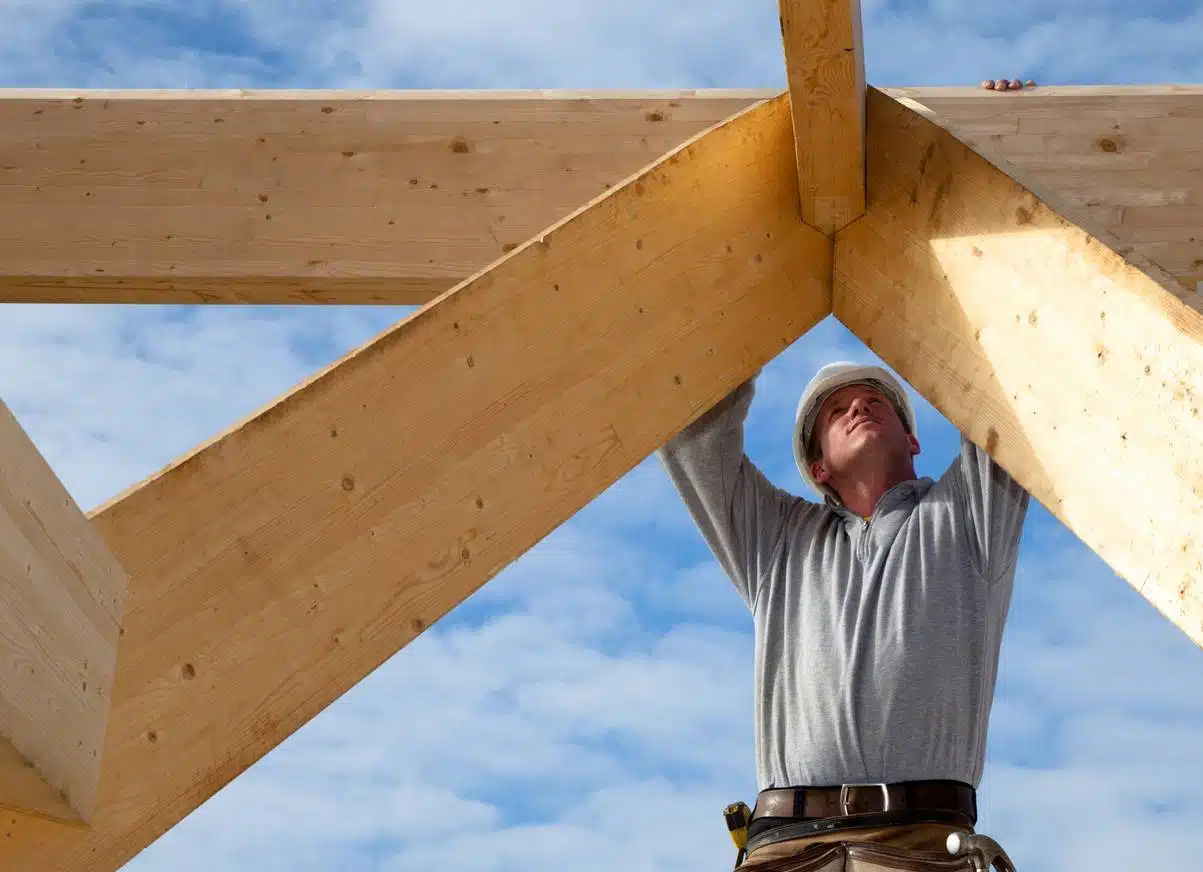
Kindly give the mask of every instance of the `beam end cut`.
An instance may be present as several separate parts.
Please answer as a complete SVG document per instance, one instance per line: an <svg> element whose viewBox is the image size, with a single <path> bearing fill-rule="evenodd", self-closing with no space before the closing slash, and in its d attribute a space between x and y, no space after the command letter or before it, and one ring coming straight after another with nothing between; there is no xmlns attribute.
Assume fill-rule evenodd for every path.
<svg viewBox="0 0 1203 872"><path fill-rule="evenodd" d="M866 203L865 164L865 106L866 86L863 36L859 0L780 0L780 20L785 56L795 141L802 221L830 237L864 214Z"/></svg>
<svg viewBox="0 0 1203 872"><path fill-rule="evenodd" d="M89 824L95 807L114 676L120 619L127 583L125 572L6 406L0 402L0 807L66 823Z"/></svg>

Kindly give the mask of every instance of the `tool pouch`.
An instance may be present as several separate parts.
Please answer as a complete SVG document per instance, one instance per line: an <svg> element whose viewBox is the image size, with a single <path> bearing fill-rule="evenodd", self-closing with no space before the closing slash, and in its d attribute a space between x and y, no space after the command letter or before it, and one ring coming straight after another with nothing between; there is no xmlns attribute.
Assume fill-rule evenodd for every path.
<svg viewBox="0 0 1203 872"><path fill-rule="evenodd" d="M971 856L952 856L946 852L941 853L901 848L864 842L845 841L811 845L795 855L750 865L747 872L979 872L980 867Z"/></svg>

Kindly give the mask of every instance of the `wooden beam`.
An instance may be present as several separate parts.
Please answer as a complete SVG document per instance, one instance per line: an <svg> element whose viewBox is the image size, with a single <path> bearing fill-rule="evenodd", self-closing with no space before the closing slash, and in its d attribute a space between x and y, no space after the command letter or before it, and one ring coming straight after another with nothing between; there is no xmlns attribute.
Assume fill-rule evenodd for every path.
<svg viewBox="0 0 1203 872"><path fill-rule="evenodd" d="M836 237L834 313L957 427L999 460L1030 492L1196 643L1203 644L1203 453L1203 301L1136 255L1120 256L1109 237L1087 233L936 124L882 93L870 92L868 176L872 197L866 216Z"/></svg>
<svg viewBox="0 0 1203 872"><path fill-rule="evenodd" d="M830 312L831 240L797 221L797 192L789 109L784 96L755 107L668 155L214 442L99 511L95 520L132 575L99 808L90 832L61 834L28 817L0 818L0 867L9 872L112 872L489 580Z"/></svg>
<svg viewBox="0 0 1203 872"><path fill-rule="evenodd" d="M830 236L862 215L865 209L865 66L861 16L859 0L780 0L779 6L789 90L793 113L803 221Z"/></svg>
<svg viewBox="0 0 1203 872"><path fill-rule="evenodd" d="M425 304L674 146L774 91L34 91L0 92L0 301L94 303ZM1071 86L998 94L975 88L895 88L885 93L923 103L944 126L1026 184L1054 196L1063 214L1102 223L1124 245L1159 264L1191 291L1203 277L1203 260L1189 219L1166 227L1165 213L1128 207L1203 204L1198 142L1203 142L1203 86ZM833 148L814 128L802 158L814 156L815 173L840 167L851 151L819 158ZM823 79L797 99L835 100L835 85ZM839 58L793 50L790 56L839 66ZM799 22L787 28L795 35L815 34ZM822 104L808 118L832 117Z"/></svg>
<svg viewBox="0 0 1203 872"><path fill-rule="evenodd" d="M94 303L424 304L701 131L769 95L762 91L559 92L331 91L0 91L0 301Z"/></svg>
<svg viewBox="0 0 1203 872"><path fill-rule="evenodd" d="M1041 87L1017 92L996 93L974 88L897 88L884 91L892 97L921 104L931 118L1077 223L1098 226L1115 238L1121 253L1133 252L1159 265L1191 293L1203 279L1203 249L1198 240L1199 214L1203 212L1203 85L1165 85L1161 86L1103 86Z"/></svg>
<svg viewBox="0 0 1203 872"><path fill-rule="evenodd" d="M127 577L100 537L8 409L0 401L0 808L37 816L59 823L89 823L94 811L111 700L119 628Z"/></svg>

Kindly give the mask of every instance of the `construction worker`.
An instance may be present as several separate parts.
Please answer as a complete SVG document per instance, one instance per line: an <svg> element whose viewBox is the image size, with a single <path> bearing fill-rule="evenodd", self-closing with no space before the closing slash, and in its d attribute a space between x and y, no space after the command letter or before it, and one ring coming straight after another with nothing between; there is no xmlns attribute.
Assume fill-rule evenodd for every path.
<svg viewBox="0 0 1203 872"><path fill-rule="evenodd" d="M937 480L916 476L913 459L920 451L914 409L900 383L884 368L841 362L822 367L805 388L798 405L792 445L800 474L822 497L808 500L773 485L744 453L744 422L754 395L755 376L665 444L658 455L708 545L752 613L755 633L755 758L759 792L747 831L745 869L801 852L816 842L864 842L890 850L940 853L946 870L951 848L973 832L999 653L1029 496L987 453L962 436L958 457Z"/></svg>

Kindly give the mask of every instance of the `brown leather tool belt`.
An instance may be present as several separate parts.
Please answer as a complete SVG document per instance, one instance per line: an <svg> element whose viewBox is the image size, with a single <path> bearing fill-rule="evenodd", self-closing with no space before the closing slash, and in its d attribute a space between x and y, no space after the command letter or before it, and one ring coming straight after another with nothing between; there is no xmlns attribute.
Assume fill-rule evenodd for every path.
<svg viewBox="0 0 1203 872"><path fill-rule="evenodd" d="M841 829L889 826L925 822L949 824L973 829L977 822L976 791L970 784L950 780L904 782L892 784L849 784L834 786L769 789L760 793L751 817L747 847L748 854L764 845L790 839L801 838Z"/></svg>

